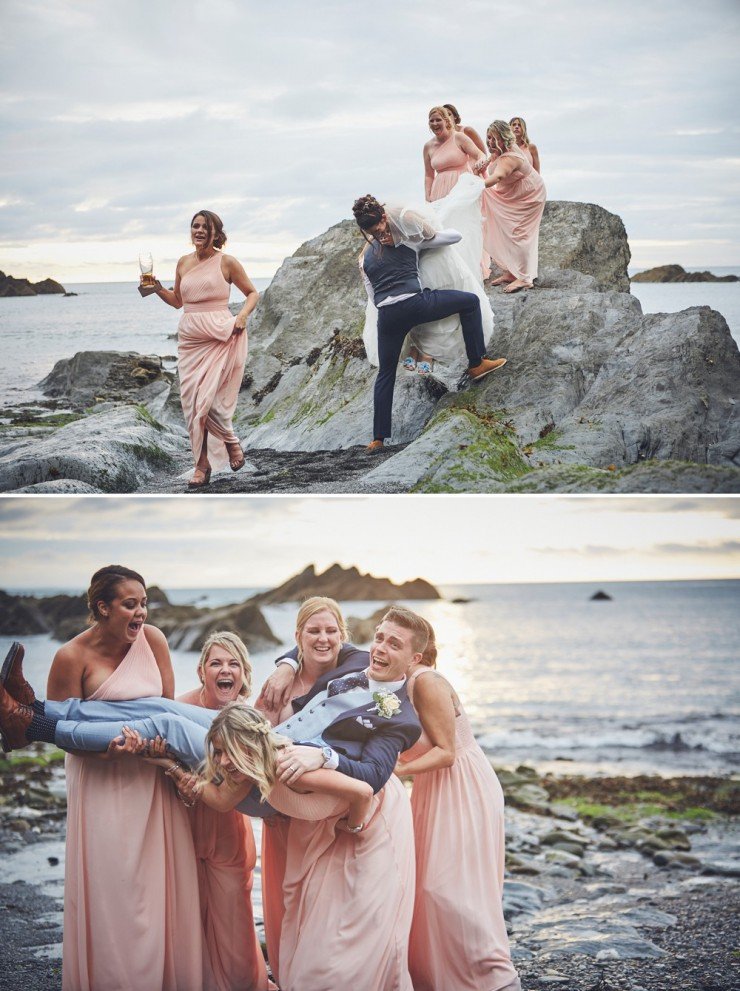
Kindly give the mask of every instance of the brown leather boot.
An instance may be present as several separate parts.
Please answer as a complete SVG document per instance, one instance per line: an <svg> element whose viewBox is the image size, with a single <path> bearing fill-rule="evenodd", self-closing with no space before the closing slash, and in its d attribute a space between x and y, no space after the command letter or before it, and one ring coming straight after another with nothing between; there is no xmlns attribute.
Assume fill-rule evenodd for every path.
<svg viewBox="0 0 740 991"><path fill-rule="evenodd" d="M4 752L8 752L25 747L28 743L26 732L30 725L34 714L32 709L28 706L20 704L0 685L0 741Z"/></svg>
<svg viewBox="0 0 740 991"><path fill-rule="evenodd" d="M21 704L31 706L37 700L34 691L23 675L22 664L24 657L24 646L18 642L13 642L0 670L0 683L13 698Z"/></svg>

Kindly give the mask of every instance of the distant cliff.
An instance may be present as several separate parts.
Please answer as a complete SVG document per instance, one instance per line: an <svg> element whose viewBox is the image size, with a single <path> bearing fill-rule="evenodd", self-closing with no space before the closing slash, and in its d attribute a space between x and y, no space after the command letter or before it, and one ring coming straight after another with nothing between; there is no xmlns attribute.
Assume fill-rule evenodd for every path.
<svg viewBox="0 0 740 991"><path fill-rule="evenodd" d="M318 574L313 563L302 571L274 589L254 596L248 601L261 605L288 602L298 602L310 596L319 595L345 601L410 600L441 599L440 593L434 586L420 578L397 585L388 578L380 578L361 573L356 567L345 568L335 563L322 574Z"/></svg>
<svg viewBox="0 0 740 991"><path fill-rule="evenodd" d="M66 294L66 290L61 284L50 278L45 279L36 283L32 283L26 278L15 278L0 271L0 297L9 297L32 296L48 294Z"/></svg>
<svg viewBox="0 0 740 991"><path fill-rule="evenodd" d="M632 276L630 281L640 283L683 283L706 282L739 282L740 278L735 275L717 276L708 271L698 272L688 272L681 266L677 264L670 264L652 268Z"/></svg>

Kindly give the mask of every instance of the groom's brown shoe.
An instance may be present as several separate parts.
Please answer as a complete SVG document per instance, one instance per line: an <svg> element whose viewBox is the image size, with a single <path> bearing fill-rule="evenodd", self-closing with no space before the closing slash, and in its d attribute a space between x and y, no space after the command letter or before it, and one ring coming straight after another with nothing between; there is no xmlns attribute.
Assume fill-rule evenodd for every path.
<svg viewBox="0 0 740 991"><path fill-rule="evenodd" d="M472 382L477 382L494 371L504 366L507 362L506 358L489 359L483 358L480 363L476 366L468 368L468 374Z"/></svg>
<svg viewBox="0 0 740 991"><path fill-rule="evenodd" d="M26 732L30 725L34 715L32 708L18 702L0 685L0 741L2 745L2 750L6 753L26 746L28 742Z"/></svg>
<svg viewBox="0 0 740 991"><path fill-rule="evenodd" d="M18 642L13 642L0 669L0 683L13 698L22 705L32 706L36 699L33 688L24 677L22 667L24 656L24 646Z"/></svg>

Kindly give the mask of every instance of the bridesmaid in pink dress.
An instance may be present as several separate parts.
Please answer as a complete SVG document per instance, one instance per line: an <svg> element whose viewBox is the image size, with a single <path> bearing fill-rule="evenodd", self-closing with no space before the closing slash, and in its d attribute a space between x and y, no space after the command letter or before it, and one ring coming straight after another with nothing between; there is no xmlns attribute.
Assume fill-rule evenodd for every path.
<svg viewBox="0 0 740 991"><path fill-rule="evenodd" d="M538 271L538 247L539 229L546 201L546 189L542 179L516 144L514 133L505 121L495 121L489 126L487 134L491 160L485 180L486 189L483 200L486 219L484 226L484 243L495 263L502 271L502 275L492 281L493 285L507 285L503 292L512 293L524 288L531 288Z"/></svg>
<svg viewBox="0 0 740 991"><path fill-rule="evenodd" d="M537 146L529 140L525 119L518 117L514 117L510 119L509 123L515 136L518 147L529 161L537 173L541 172L539 155Z"/></svg>
<svg viewBox="0 0 740 991"><path fill-rule="evenodd" d="M191 239L196 251L179 259L173 290L164 289L157 281L157 295L165 302L177 309L185 307L178 328L178 366L182 407L189 432L196 468L188 489L203 488L209 484L212 468L224 467L228 463L234 472L245 465L243 450L232 424L247 355L247 318L257 304L259 294L239 262L221 251L226 241L221 219L211 211L202 210L191 220ZM235 319L228 306L231 283L246 296L244 305Z"/></svg>
<svg viewBox="0 0 740 991"><path fill-rule="evenodd" d="M454 105L445 103L444 108L448 110L452 118L456 132L462 132L470 138L484 156L486 153L486 149L482 139L476 130L471 126L462 124L460 113Z"/></svg>
<svg viewBox="0 0 740 991"><path fill-rule="evenodd" d="M62 991L201 991L204 974L195 857L187 813L170 785L157 770L130 758L92 755L66 757L68 803L66 847ZM146 589L141 575L120 566L108 566L94 574L87 596L94 624L61 648L54 657L49 677L48 698L58 700L73 697L113 701L155 696L173 697L174 679L166 641L161 631L146 625Z"/></svg>
<svg viewBox="0 0 740 991"><path fill-rule="evenodd" d="M257 701L257 708L262 707L271 724L275 725L293 715L292 700L306 694L325 671L336 667L338 655L342 642L349 639L342 614L335 600L323 597L312 597L305 601L297 614L295 635L299 651L300 668L295 680L288 678L290 689L274 708L267 709L263 694ZM268 957L273 977L279 983L279 950L284 912L283 886L287 859L290 820L283 816L264 821L262 833L262 858L261 862L264 923ZM283 668L286 678L288 670L287 666Z"/></svg>
<svg viewBox="0 0 740 991"><path fill-rule="evenodd" d="M413 906L414 868L413 833L409 801L400 782L392 778L374 799L375 809L364 831L356 836L336 830L336 816L317 823L294 818L263 829L263 893L268 954L274 976L283 991L336 991L341 988L369 991L412 991L407 962L408 936ZM307 692L322 673L335 667L343 640L349 639L339 605L332 599L314 596L302 605L295 624L301 667L294 683L288 665L281 665L263 689L263 696L281 695L284 687L290 700ZM276 713L266 713L274 723L293 714L290 702Z"/></svg>
<svg viewBox="0 0 740 991"><path fill-rule="evenodd" d="M251 896L256 858L254 835L249 818L234 810L220 814L199 801L190 810L190 820L197 863L203 936L211 974L208 988L214 991L266 991L268 984L266 967L254 922ZM239 637L229 631L211 634L204 644L198 666L198 675L202 686L178 697L178 701L213 710L222 708L230 702L247 699L251 692L251 668L246 647Z"/></svg>
<svg viewBox="0 0 740 991"><path fill-rule="evenodd" d="M434 670L437 653L433 628L429 626L430 638L421 663L411 668L407 690L424 729L420 742L400 759L395 772L400 776L414 775L412 799L416 854L416 897L409 950L409 967L415 991L522 991L518 976L512 963L502 904L504 872L504 796L493 769L474 738L467 717L451 684Z"/></svg>
<svg viewBox="0 0 740 991"><path fill-rule="evenodd" d="M429 126L433 136L424 146L423 155L425 174L425 198L428 203L442 198L450 192L457 182L461 174L473 172L473 166L482 164L486 158L471 138L461 131L456 131L453 119L449 111L444 107L433 107L429 113Z"/></svg>

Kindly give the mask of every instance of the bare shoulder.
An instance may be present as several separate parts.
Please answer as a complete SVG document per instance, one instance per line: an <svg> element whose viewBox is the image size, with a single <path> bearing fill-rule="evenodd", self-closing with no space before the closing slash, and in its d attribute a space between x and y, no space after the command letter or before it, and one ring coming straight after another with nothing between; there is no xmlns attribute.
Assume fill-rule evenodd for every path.
<svg viewBox="0 0 740 991"><path fill-rule="evenodd" d="M413 686L414 700L419 699L421 700L439 698L450 694L452 687L445 677L437 671L430 668L428 672L424 672L415 678Z"/></svg>
<svg viewBox="0 0 740 991"><path fill-rule="evenodd" d="M153 650L156 647L167 647L167 639L160 629L146 623L143 628L146 639Z"/></svg>
<svg viewBox="0 0 740 991"><path fill-rule="evenodd" d="M200 704L200 688L195 688L176 697L176 701L187 704L196 705Z"/></svg>

